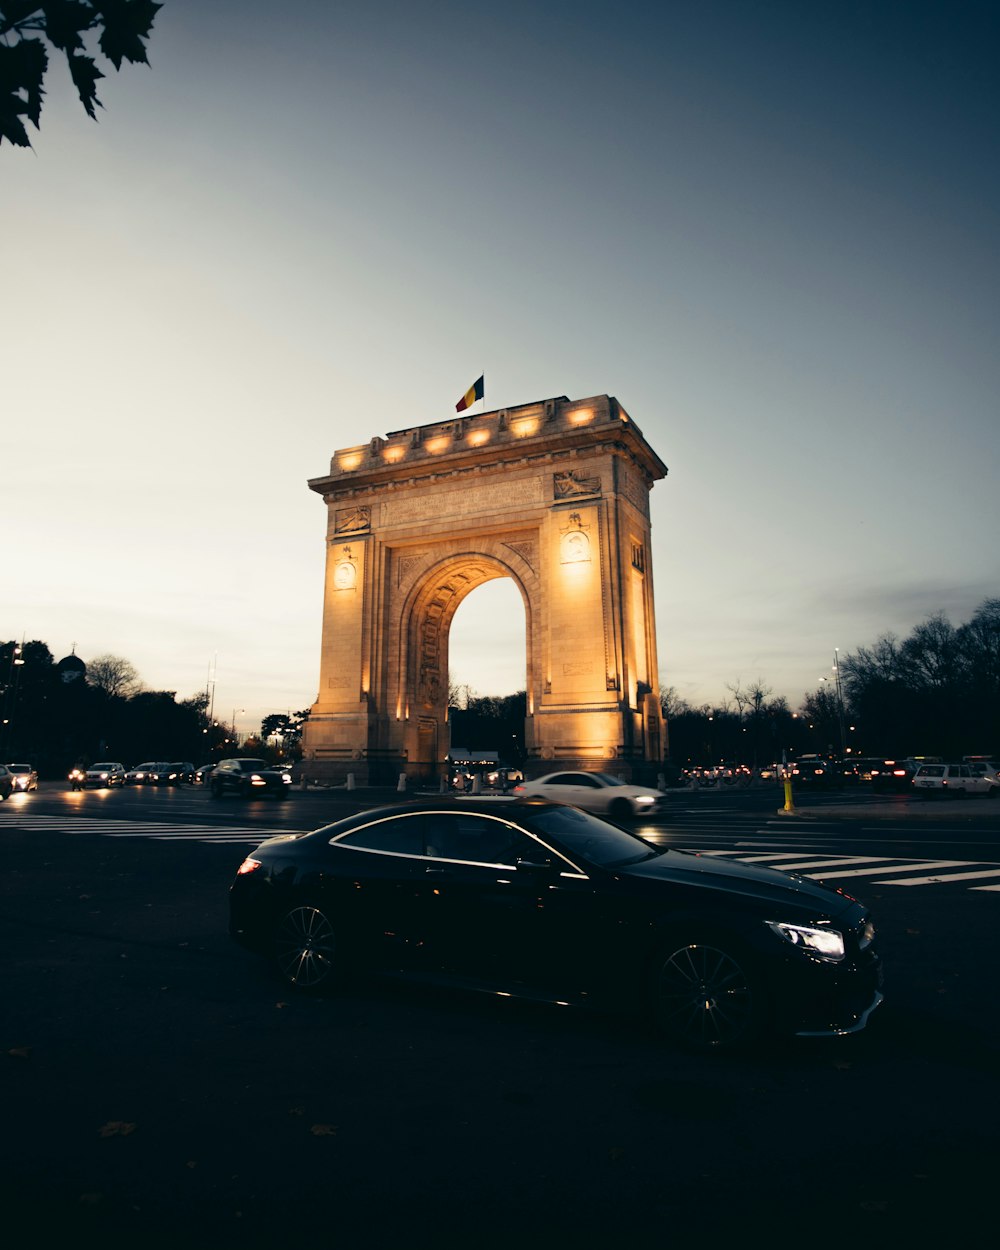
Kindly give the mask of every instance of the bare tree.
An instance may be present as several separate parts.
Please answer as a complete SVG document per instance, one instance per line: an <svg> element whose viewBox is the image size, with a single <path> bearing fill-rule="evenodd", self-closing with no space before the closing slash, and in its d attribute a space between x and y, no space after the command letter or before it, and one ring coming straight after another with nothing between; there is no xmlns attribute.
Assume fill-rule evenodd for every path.
<svg viewBox="0 0 1000 1250"><path fill-rule="evenodd" d="M143 688L138 673L134 666L125 658L111 654L104 654L89 662L87 666L87 680L90 685L102 690L110 696L127 698L139 692Z"/></svg>

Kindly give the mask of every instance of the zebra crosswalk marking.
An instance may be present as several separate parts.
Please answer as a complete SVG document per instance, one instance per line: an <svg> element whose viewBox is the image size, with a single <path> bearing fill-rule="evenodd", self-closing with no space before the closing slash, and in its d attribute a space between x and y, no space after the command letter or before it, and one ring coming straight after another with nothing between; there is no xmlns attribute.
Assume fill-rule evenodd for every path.
<svg viewBox="0 0 1000 1250"><path fill-rule="evenodd" d="M838 857L827 859L815 859L809 855L790 857L786 854L774 854L765 856L756 856L741 858L741 862L752 863L776 860L781 862L766 865L784 871L799 871L806 868L819 868L829 866L884 863L891 857L876 856Z"/></svg>
<svg viewBox="0 0 1000 1250"><path fill-rule="evenodd" d="M970 880L992 877L1000 877L1000 866L993 869L951 874L943 876L929 876L885 881L881 884L906 886L944 883L950 881ZM1000 885L989 887L976 887L983 889L1000 889Z"/></svg>
<svg viewBox="0 0 1000 1250"><path fill-rule="evenodd" d="M876 867L856 869L841 872L823 873L801 873L800 875L826 880L843 877L849 877L872 876L905 870L906 865L898 863ZM924 861L912 865L913 868L934 869L968 866L969 861L954 861L943 860L939 861Z"/></svg>

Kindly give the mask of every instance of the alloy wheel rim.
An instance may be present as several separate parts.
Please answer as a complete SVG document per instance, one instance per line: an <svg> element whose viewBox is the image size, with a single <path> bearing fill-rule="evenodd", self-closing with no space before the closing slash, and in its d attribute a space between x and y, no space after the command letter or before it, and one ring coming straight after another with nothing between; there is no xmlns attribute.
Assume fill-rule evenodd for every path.
<svg viewBox="0 0 1000 1250"><path fill-rule="evenodd" d="M753 995L747 977L739 963L724 951L707 945L691 944L677 950L666 959L661 968L656 989L656 1005L660 1022L670 1033L694 1045L712 1048L734 1043L749 1034L754 1014Z"/></svg>
<svg viewBox="0 0 1000 1250"><path fill-rule="evenodd" d="M311 988L328 979L334 967L335 941L332 927L323 913L312 907L300 907L288 914L283 922L278 936L277 959L281 973L291 983L303 988Z"/></svg>

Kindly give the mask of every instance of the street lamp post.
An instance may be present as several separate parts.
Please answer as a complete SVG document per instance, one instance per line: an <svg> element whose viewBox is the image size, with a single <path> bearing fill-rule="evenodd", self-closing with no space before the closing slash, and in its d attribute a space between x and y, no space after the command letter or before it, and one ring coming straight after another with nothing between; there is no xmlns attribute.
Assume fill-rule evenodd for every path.
<svg viewBox="0 0 1000 1250"><path fill-rule="evenodd" d="M846 754L846 743L845 720L839 661L839 648L834 648L834 668L837 702L838 718L841 746L841 758Z"/></svg>

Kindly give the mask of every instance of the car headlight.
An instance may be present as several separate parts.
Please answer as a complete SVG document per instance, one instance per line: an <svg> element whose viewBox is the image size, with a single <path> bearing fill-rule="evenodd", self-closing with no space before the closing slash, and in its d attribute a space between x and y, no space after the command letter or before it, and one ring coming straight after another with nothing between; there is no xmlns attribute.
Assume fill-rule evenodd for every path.
<svg viewBox="0 0 1000 1250"><path fill-rule="evenodd" d="M819 958L833 962L838 962L844 958L845 948L843 934L834 929L805 926L781 922L767 922L769 928L778 936L795 946Z"/></svg>
<svg viewBox="0 0 1000 1250"><path fill-rule="evenodd" d="M649 795L640 795L635 797L635 802L641 804L652 804L656 801L654 797Z"/></svg>
<svg viewBox="0 0 1000 1250"><path fill-rule="evenodd" d="M253 774L251 777L251 784L257 786L266 785L266 779L262 778L257 774Z"/></svg>

